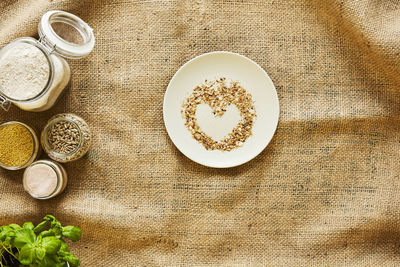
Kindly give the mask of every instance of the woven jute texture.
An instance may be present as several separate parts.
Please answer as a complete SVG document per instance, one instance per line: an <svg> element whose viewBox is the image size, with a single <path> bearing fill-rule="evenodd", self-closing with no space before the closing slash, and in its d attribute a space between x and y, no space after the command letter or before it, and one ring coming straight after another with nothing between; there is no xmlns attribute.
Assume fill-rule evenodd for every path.
<svg viewBox="0 0 400 267"><path fill-rule="evenodd" d="M111 1L1 0L0 5L0 46L20 37L36 35L38 22L44 12L54 9L66 10L81 17L95 29L96 47L87 58L69 61L72 72L70 85L58 104L50 110L42 113L24 112L14 106L9 112L0 112L1 121L18 120L29 124L39 132L50 117L57 113L72 112L85 118L93 131L93 144L87 156L76 162L65 164L70 179L65 192L52 200L36 201L23 191L21 171L0 170L0 224L37 222L46 214L54 214L62 223L80 226L83 231L83 240L70 246L82 260L82 266L322 266L398 266L400 262L400 28L400 0L241 0L134 1L122 0ZM198 165L181 154L169 139L162 120L162 101L169 80L183 63L202 53L221 50L240 53L256 61L268 72L278 91L281 110L279 125L273 140L259 156L245 165L229 169L212 169Z"/></svg>

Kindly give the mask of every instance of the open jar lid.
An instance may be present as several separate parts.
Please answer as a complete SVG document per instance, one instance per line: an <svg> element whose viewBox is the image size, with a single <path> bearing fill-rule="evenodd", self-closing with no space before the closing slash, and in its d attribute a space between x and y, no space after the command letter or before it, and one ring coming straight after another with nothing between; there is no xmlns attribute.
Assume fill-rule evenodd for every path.
<svg viewBox="0 0 400 267"><path fill-rule="evenodd" d="M54 52L64 57L71 58L81 58L86 56L94 49L95 40L92 28L80 18L70 13L64 11L54 10L45 13L42 17L38 27L38 31L41 43L47 47L52 52Z"/></svg>

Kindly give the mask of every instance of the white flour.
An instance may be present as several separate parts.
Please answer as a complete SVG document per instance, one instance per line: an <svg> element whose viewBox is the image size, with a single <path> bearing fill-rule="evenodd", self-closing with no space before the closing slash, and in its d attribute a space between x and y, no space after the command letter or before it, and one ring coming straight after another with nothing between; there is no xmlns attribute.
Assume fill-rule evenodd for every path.
<svg viewBox="0 0 400 267"><path fill-rule="evenodd" d="M36 96L43 90L46 85L49 78L50 67L46 58L42 51L33 45L25 43L17 43L2 55L0 59L0 90L7 96L19 100L25 100Z"/></svg>

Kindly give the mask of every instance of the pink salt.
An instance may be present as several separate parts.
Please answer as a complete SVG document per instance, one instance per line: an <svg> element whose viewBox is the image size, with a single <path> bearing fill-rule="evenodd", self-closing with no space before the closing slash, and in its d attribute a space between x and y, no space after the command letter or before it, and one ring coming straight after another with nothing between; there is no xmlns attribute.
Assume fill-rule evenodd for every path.
<svg viewBox="0 0 400 267"><path fill-rule="evenodd" d="M55 190L57 186L57 174L53 168L45 164L37 164L30 167L26 174L25 182L28 191L33 195L37 197L46 197L52 194Z"/></svg>

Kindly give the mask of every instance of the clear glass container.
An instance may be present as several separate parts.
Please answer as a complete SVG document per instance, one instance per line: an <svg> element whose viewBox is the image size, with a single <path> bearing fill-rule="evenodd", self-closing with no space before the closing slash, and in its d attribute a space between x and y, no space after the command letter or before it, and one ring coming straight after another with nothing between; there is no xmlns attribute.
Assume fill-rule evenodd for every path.
<svg viewBox="0 0 400 267"><path fill-rule="evenodd" d="M56 161L61 162L68 162L73 161L79 159L85 155L89 149L91 142L91 132L88 125L83 118L71 113L64 113L53 116L48 122L44 128L41 134L41 142L43 150L47 153L50 158ZM57 149L54 143L56 142L62 146L68 146L68 144L64 144L70 139L64 137L67 133L61 128L57 127L57 124L65 122L73 126L71 127L76 130L77 139L79 140L72 150L69 150L64 153L59 150L63 149ZM51 140L56 140L54 139L59 139L59 141L52 142ZM56 135L51 132L57 133ZM53 129L57 128L57 130Z"/></svg>
<svg viewBox="0 0 400 267"><path fill-rule="evenodd" d="M68 179L67 177L67 173L63 167L59 164L55 162L48 160L39 160L32 163L29 167L25 169L23 177L23 182L24 190L30 194L33 198L45 200L57 196L63 192L67 184ZM40 183L46 189L38 189ZM46 172L50 173L46 177Z"/></svg>
<svg viewBox="0 0 400 267"><path fill-rule="evenodd" d="M35 78L33 74L35 70L25 76L18 69L13 72L12 65L10 68L10 62L5 62L4 73L11 69L11 73L6 73L10 80L3 82L10 87L4 88L0 82L0 106L7 111L12 103L24 110L37 112L50 109L56 102L67 85L70 79L70 69L68 64L64 58L70 58L74 59L86 57L92 50L95 42L92 28L81 19L73 14L67 12L55 10L45 13L42 17L38 27L39 40L30 37L20 38L8 44L0 50L0 67L2 67L1 63L6 61L8 56L8 58L18 56L13 54L21 50L23 46L32 48L35 53L35 57L43 63L40 67L33 64L32 68L36 68L42 74L46 72L39 85L39 90L32 92L33 95L17 97L12 93L22 89L17 87L21 85L16 82L12 86L12 79L17 80L22 78L28 82ZM23 64L24 57L21 57L15 64ZM43 89L40 88L43 83Z"/></svg>
<svg viewBox="0 0 400 267"><path fill-rule="evenodd" d="M0 125L0 129L5 126L10 125L17 124L23 127L29 132L31 137L32 137L33 145L32 153L28 160L22 164L17 166L10 166L5 164L0 161L0 167L10 170L17 170L22 169L27 167L31 164L37 159L40 154L40 147L39 140L34 130L29 126L21 122L15 121L10 121Z"/></svg>

